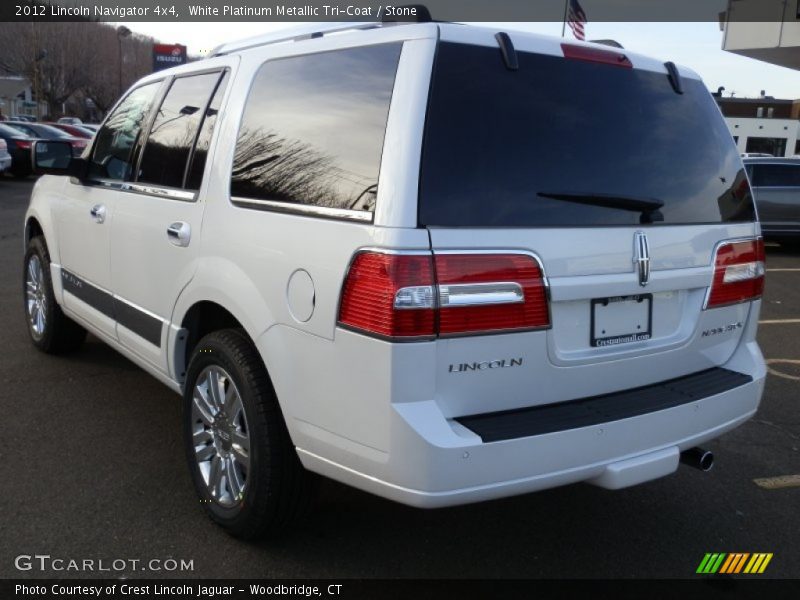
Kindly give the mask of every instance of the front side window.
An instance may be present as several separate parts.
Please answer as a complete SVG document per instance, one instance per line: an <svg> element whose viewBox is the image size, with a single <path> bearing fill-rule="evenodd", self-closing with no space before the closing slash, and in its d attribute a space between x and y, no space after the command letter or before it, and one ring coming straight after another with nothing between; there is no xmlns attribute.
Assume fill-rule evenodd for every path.
<svg viewBox="0 0 800 600"><path fill-rule="evenodd" d="M374 211L380 163L390 102L402 43L393 43L280 59L265 63L257 73L248 98L238 136L231 179L231 195L240 198L361 211Z"/></svg>
<svg viewBox="0 0 800 600"><path fill-rule="evenodd" d="M221 76L221 72L215 72L197 75L175 78L158 110L144 148L137 181L169 187L182 188L187 164L201 124L206 114L210 98Z"/></svg>
<svg viewBox="0 0 800 600"><path fill-rule="evenodd" d="M91 159L89 170L90 177L103 179L122 180L128 179L131 173L134 148L161 82L154 82L134 89L119 105L109 117L98 133Z"/></svg>

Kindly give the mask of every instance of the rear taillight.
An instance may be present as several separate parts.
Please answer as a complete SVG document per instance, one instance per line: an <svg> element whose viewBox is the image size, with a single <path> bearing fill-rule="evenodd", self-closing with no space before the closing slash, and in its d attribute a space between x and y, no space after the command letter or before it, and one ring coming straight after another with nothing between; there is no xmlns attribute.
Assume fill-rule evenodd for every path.
<svg viewBox="0 0 800 600"><path fill-rule="evenodd" d="M520 254L442 254L435 257L436 278L438 284L439 308L439 334L445 335L541 328L549 325L549 318L545 286L541 267L531 256Z"/></svg>
<svg viewBox="0 0 800 600"><path fill-rule="evenodd" d="M32 145L32 140L29 140L15 139L15 142L18 148L25 150L30 150L30 149Z"/></svg>
<svg viewBox="0 0 800 600"><path fill-rule="evenodd" d="M368 251L358 253L353 260L343 287L338 323L346 327L389 338L431 337L526 330L544 328L550 325L544 275L538 262L531 255L510 253L496 254L449 253L445 254L389 254Z"/></svg>
<svg viewBox="0 0 800 600"><path fill-rule="evenodd" d="M338 321L345 326L386 337L410 337L433 336L435 332L435 321L433 297L433 274L432 257L428 254L424 255L386 254L371 252L361 252L356 255L351 265L343 287Z"/></svg>
<svg viewBox="0 0 800 600"><path fill-rule="evenodd" d="M759 238L750 240L729 242L723 243L717 247L715 258L715 269L712 283L706 304L706 308L711 308L746 302L759 298L763 294L765 267L765 255L763 239Z"/></svg>

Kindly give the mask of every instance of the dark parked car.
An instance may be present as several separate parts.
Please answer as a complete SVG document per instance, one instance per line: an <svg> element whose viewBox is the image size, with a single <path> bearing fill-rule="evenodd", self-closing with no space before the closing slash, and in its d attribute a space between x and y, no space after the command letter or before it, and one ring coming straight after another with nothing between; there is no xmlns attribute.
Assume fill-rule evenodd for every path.
<svg viewBox="0 0 800 600"><path fill-rule="evenodd" d="M10 127L4 123L0 123L0 139L4 140L7 146L7 149L12 158L12 162L10 170L11 174L17 177L24 177L32 173L30 152L34 139L17 129Z"/></svg>
<svg viewBox="0 0 800 600"><path fill-rule="evenodd" d="M79 156L88 144L88 140L85 138L73 136L62 130L52 126L43 123L15 122L5 122L7 126L14 128L32 137L49 140L67 141L71 144L74 156Z"/></svg>
<svg viewBox="0 0 800 600"><path fill-rule="evenodd" d="M746 158L744 161L750 178L764 237L781 242L800 243L800 159L790 158Z"/></svg>
<svg viewBox="0 0 800 600"><path fill-rule="evenodd" d="M71 136L86 139L91 139L95 133L81 126L61 123L48 122L43 124L59 129Z"/></svg>

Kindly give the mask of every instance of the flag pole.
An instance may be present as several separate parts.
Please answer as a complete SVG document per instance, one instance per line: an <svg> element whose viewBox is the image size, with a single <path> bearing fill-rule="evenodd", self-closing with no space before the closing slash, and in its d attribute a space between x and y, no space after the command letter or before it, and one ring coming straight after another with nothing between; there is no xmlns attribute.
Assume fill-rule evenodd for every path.
<svg viewBox="0 0 800 600"><path fill-rule="evenodd" d="M568 6L569 0L565 0L565 4L564 13L562 24L562 29L561 38L565 37L565 31L568 12Z"/></svg>

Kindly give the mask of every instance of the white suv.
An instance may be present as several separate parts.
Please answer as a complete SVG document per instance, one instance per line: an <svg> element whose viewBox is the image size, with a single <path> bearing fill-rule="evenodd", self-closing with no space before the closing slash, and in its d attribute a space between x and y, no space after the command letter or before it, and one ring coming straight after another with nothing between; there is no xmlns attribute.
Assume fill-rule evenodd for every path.
<svg viewBox="0 0 800 600"><path fill-rule="evenodd" d="M682 458L708 469L711 458L696 447L743 423L757 411L766 371L756 338L765 255L745 169L714 101L695 73L615 48L455 24L321 26L224 45L208 59L146 76L112 110L82 158L72 159L67 145L38 141L33 158L42 176L35 188L25 222L25 303L32 342L46 353L70 350L82 343L87 329L183 396L187 458L198 493L212 518L235 535L253 537L281 529L297 514L313 472L409 505L437 507L479 501L582 481L616 489L671 474Z"/></svg>

